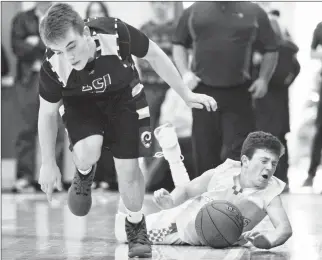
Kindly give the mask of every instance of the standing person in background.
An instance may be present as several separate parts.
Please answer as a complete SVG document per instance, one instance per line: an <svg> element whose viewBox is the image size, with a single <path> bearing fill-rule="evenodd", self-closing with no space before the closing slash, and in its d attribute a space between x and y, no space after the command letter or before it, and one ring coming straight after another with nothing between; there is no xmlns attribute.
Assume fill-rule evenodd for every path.
<svg viewBox="0 0 322 260"><path fill-rule="evenodd" d="M320 71L319 94L319 101L317 107L317 115L315 123L316 128L316 132L312 143L311 156L311 160L308 172L308 176L303 185L304 186L312 186L314 178L316 174L317 169L321 162L322 137L322 70ZM311 45L311 58L319 60L322 62L322 21L315 28Z"/></svg>
<svg viewBox="0 0 322 260"><path fill-rule="evenodd" d="M215 98L218 104L218 110L214 113L206 113L200 110L193 109L193 119L192 134L194 151L196 158L198 176L209 169L216 167L228 158L235 160L239 159L242 144L249 132L255 129L251 97L256 98L261 98L267 93L267 85L274 71L277 59L277 40L267 15L264 10L254 3L250 2L196 2L185 10L179 21L173 40L174 47L173 54L175 62L187 86L195 92L209 95ZM252 54L252 45L255 43L259 45L264 55L259 77L252 83L250 69ZM188 55L189 48L193 50L192 69L189 68Z"/></svg>
<svg viewBox="0 0 322 260"><path fill-rule="evenodd" d="M167 55L172 61L172 46L171 39L175 29L175 8L176 3L163 1L158 2L149 2L152 10L152 18L139 29L159 46ZM148 62L144 60L137 60L138 67L141 77L142 84L145 86L144 90L150 109L150 123L152 132L159 126L159 122L161 106L164 100L167 91L169 87L165 81L156 73ZM149 175L153 167L154 158L146 158L145 161ZM153 134L153 151L154 153L160 150L158 143L155 140Z"/></svg>
<svg viewBox="0 0 322 260"><path fill-rule="evenodd" d="M11 34L12 49L17 58L17 65L16 92L18 103L18 109L20 124L16 144L17 172L17 180L13 188L13 192L31 192L35 191L35 186L36 158L37 148L36 144L39 103L38 91L39 87L38 79L43 57L46 49L39 35L39 21L51 4L51 2L36 2L36 6L33 9L17 14L13 20ZM62 169L63 163L64 135L64 131L61 126L57 140L57 157L60 169Z"/></svg>
<svg viewBox="0 0 322 260"><path fill-rule="evenodd" d="M268 85L268 92L263 98L254 100L254 108L256 120L256 126L257 130L268 132L278 137L284 146L285 148L285 155L281 158L275 174L279 179L286 183L284 192L289 191L289 183L287 174L289 165L288 162L288 153L286 135L290 130L289 105L289 95L288 91L290 86L298 75L300 71L300 66L297 60L296 55L299 49L293 42L288 31L282 28L279 19L281 13L277 10L271 10L268 14L273 28L278 38L280 44L278 50L279 55L277 65L274 73ZM262 56L259 52L255 51L253 60L254 70L254 78L257 78L259 69L260 69Z"/></svg>
<svg viewBox="0 0 322 260"><path fill-rule="evenodd" d="M118 188L117 180L117 176L114 162L112 154L108 147L102 147L101 156L97 164L96 175L95 173L94 181L92 187L93 189L112 190L117 190ZM90 2L87 7L86 12L86 18L109 17L109 12L107 6L102 2L98 1L96 2Z"/></svg>

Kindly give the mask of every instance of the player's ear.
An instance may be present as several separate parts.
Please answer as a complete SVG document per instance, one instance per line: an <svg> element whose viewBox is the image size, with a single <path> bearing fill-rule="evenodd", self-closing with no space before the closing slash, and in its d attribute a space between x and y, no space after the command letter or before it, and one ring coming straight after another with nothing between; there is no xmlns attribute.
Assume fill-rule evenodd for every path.
<svg viewBox="0 0 322 260"><path fill-rule="evenodd" d="M91 35L91 34L90 30L88 26L84 26L83 36L84 35L86 37L90 37Z"/></svg>
<svg viewBox="0 0 322 260"><path fill-rule="evenodd" d="M248 167L249 160L247 156L246 155L242 155L241 160L243 166Z"/></svg>

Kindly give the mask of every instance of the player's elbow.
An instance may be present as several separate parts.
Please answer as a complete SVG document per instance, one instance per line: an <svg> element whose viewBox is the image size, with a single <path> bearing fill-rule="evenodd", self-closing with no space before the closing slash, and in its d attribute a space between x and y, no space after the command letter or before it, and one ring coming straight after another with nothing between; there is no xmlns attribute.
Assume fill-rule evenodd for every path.
<svg viewBox="0 0 322 260"><path fill-rule="evenodd" d="M283 227L282 232L283 242L284 240L283 244L292 236L293 232L291 225L287 225Z"/></svg>
<svg viewBox="0 0 322 260"><path fill-rule="evenodd" d="M284 232L287 239L285 240L287 240L293 235L293 231L291 225L287 225L289 226L285 227Z"/></svg>

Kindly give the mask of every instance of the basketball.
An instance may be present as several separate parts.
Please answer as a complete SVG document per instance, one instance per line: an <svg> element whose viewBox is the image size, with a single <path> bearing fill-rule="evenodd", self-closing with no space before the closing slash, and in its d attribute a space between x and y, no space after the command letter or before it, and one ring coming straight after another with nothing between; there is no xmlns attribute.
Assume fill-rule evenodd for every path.
<svg viewBox="0 0 322 260"><path fill-rule="evenodd" d="M212 201L203 206L198 213L195 221L195 225L196 231L201 241L206 245L215 248L223 248L231 246L236 242L241 235L243 230L243 218L238 208L229 202L225 201Z"/></svg>

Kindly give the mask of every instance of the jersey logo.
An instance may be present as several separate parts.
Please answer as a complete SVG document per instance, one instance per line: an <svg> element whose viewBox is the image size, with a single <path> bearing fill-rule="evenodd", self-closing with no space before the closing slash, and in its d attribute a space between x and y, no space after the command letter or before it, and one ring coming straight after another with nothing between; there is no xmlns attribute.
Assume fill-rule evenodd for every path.
<svg viewBox="0 0 322 260"><path fill-rule="evenodd" d="M244 217L243 220L243 224L245 228L251 221L248 219Z"/></svg>
<svg viewBox="0 0 322 260"><path fill-rule="evenodd" d="M107 88L107 86L111 85L111 79L110 74L107 74L102 77L98 78L97 78L93 80L91 85L88 85L82 86L82 92L87 92L104 93Z"/></svg>
<svg viewBox="0 0 322 260"><path fill-rule="evenodd" d="M150 131L146 131L142 133L141 136L141 141L143 145L147 148L151 147L152 141L152 135Z"/></svg>

